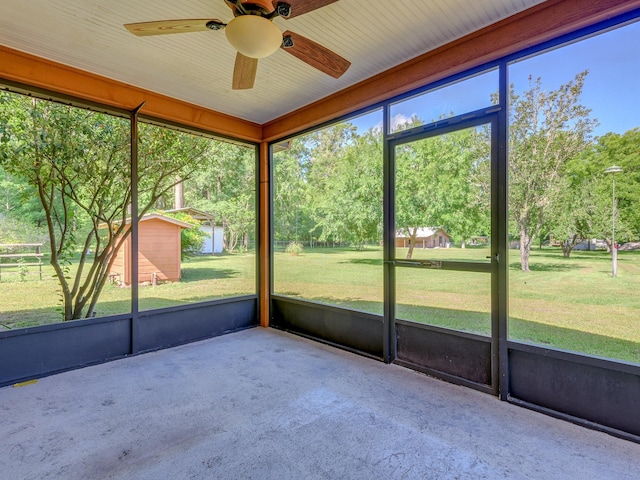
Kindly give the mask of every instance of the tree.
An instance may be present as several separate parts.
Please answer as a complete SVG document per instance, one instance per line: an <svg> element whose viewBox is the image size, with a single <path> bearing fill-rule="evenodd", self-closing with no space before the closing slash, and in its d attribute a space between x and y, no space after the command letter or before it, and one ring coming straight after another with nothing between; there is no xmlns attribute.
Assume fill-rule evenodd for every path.
<svg viewBox="0 0 640 480"><path fill-rule="evenodd" d="M588 71L576 75L573 80L550 92L544 92L540 77L534 81L530 76L531 87L520 96L516 94L512 86L510 90L510 101L511 117L509 129L509 204L511 218L519 235L521 266L522 271L529 271L529 257L532 244L549 216L551 205L556 202L564 186L562 175L567 163L589 145L590 135L596 123L589 115L590 110L578 103Z"/></svg>
<svg viewBox="0 0 640 480"><path fill-rule="evenodd" d="M437 224L441 226L454 238L459 240L461 247L465 248L467 241L474 235L488 234L490 230L491 166L489 131L487 127L477 127L453 132L442 136L443 143L438 164L437 179L438 199Z"/></svg>
<svg viewBox="0 0 640 480"><path fill-rule="evenodd" d="M191 228L181 228L180 231L181 240L180 244L181 248L181 260L188 258L201 252L203 246L207 235L200 229L201 223L190 215L183 212L169 213L161 211L159 213L191 225Z"/></svg>
<svg viewBox="0 0 640 480"><path fill-rule="evenodd" d="M368 165L370 156L366 142L357 147L359 141L355 126L349 123L340 123L291 140L287 147L276 154L274 162L274 219L276 240L297 241L315 237L324 241L349 241L361 246L370 237L371 227L366 212L359 211L367 201L358 201L353 190L354 184L348 185L348 181L362 181L351 177L359 170L371 173ZM356 153L346 153L351 149L361 148L362 158L356 158Z"/></svg>
<svg viewBox="0 0 640 480"><path fill-rule="evenodd" d="M316 233L319 239L323 241L350 241L359 236L358 227L353 221L355 205L349 205L347 200L337 197L344 193L345 185L339 185L341 175L348 174L352 161L360 161L353 158L346 158L347 149L355 144L357 137L356 127L349 123L339 123L314 132L304 137L304 141L308 157L302 158L306 182L305 188L308 208L307 212L314 224L308 233ZM340 213L331 202L342 202L345 209ZM361 239L355 239L356 244L361 243ZM347 223L352 223L351 227L347 227Z"/></svg>
<svg viewBox="0 0 640 480"><path fill-rule="evenodd" d="M63 320L94 316L96 306L117 251L129 234L127 217L132 195L129 166L129 122L123 119L70 106L7 93L0 93L0 159L5 170L25 180L36 189L46 222L50 246L50 260L61 287L63 303ZM187 178L197 167L197 161L206 147L204 139L158 127L141 124L139 167L140 217L155 205L158 199L173 187L176 177ZM77 256L77 270L71 270L73 256Z"/></svg>
<svg viewBox="0 0 640 480"><path fill-rule="evenodd" d="M212 141L203 158L200 167L188 182L184 182L184 196L188 205L214 215L216 223L223 226L225 247L230 253L239 248L245 250L249 248L250 239L255 235L255 153L254 149L217 141Z"/></svg>
<svg viewBox="0 0 640 480"><path fill-rule="evenodd" d="M429 209L435 204L431 201L436 199L434 188L436 184L430 180L433 158L429 150L434 146L430 138L421 141L398 145L395 151L395 221L396 231L409 237L409 249L407 255L407 260L412 258L419 227L436 225L434 211ZM410 121L404 124L402 128L412 128L424 124L418 117L413 116Z"/></svg>
<svg viewBox="0 0 640 480"><path fill-rule="evenodd" d="M411 260L419 228L425 226L437 226L434 210L433 212L434 203L437 199L435 192L435 183L429 180L433 158L425 152L427 144L422 147L420 153L414 144L406 144L396 148L396 210L396 230L408 236L409 240L409 247L406 258Z"/></svg>
<svg viewBox="0 0 640 480"><path fill-rule="evenodd" d="M227 236L226 241L226 249L232 254L237 248L246 252L249 248L249 238L253 235L255 228L255 207L254 194L251 192L244 192L232 197L228 198L218 204L215 211L223 220L223 227Z"/></svg>
<svg viewBox="0 0 640 480"><path fill-rule="evenodd" d="M451 235L460 239L462 246L474 234L480 234L489 230L490 168L489 143L486 139L486 132L480 129L469 128L424 139L397 147L396 152L396 224L398 230L407 234L409 238L409 247L407 258L412 257L419 227L442 227Z"/></svg>
<svg viewBox="0 0 640 480"><path fill-rule="evenodd" d="M273 172L273 179L274 241L284 241L299 240L302 235L308 233L315 227L308 215L311 209L308 203L308 188L306 159L308 155L306 145L299 139L293 139L286 149L278 152L274 155Z"/></svg>
<svg viewBox="0 0 640 480"><path fill-rule="evenodd" d="M609 250L611 248L612 178L604 173L605 169L613 165L623 165L624 174L617 176L616 198L618 211L616 221L617 238L621 240L636 238L640 235L640 223L636 206L640 200L637 186L640 181L640 153L637 148L640 138L640 131L635 129L622 134L608 133L598 139L575 158L568 162L563 178L565 186L552 208L548 223L557 238L562 238L563 255L568 258L572 250L581 240L595 237L604 239Z"/></svg>
<svg viewBox="0 0 640 480"><path fill-rule="evenodd" d="M46 243L46 233L43 227L45 220L37 195L35 188L22 178L14 176L0 167L0 243Z"/></svg>
<svg viewBox="0 0 640 480"><path fill-rule="evenodd" d="M607 238L610 233L610 222L612 177L603 173L605 169L613 165L617 165L623 168L623 172L616 175L616 193L619 215L616 221L616 238L622 241L627 240L636 240L640 238L640 175L640 128L637 127L622 134L608 133L598 138L593 147L583 158L585 176L589 175L596 182L595 189L601 199L602 210L609 211L603 226L597 230L597 237Z"/></svg>
<svg viewBox="0 0 640 480"><path fill-rule="evenodd" d="M321 240L333 238L348 241L358 249L362 248L366 243L372 241L379 242L382 237L382 166L383 160L381 131L372 129L362 135L352 138L335 157L331 175L324 178L324 187L321 193L316 193L314 215L317 225L322 231Z"/></svg>
<svg viewBox="0 0 640 480"><path fill-rule="evenodd" d="M589 235L593 230L594 226L592 222L594 212L598 203L593 187L593 183L586 178L575 175L571 176L567 175L560 180L559 187L559 192L557 197L551 205L547 216L548 220L546 226L553 233L553 237L560 240L564 258L569 258L573 249L585 239L589 239Z"/></svg>

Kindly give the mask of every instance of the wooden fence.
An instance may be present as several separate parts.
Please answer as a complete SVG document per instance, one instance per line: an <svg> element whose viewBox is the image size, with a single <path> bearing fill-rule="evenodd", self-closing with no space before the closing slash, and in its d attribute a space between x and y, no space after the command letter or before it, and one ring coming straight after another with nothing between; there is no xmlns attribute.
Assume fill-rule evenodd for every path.
<svg viewBox="0 0 640 480"><path fill-rule="evenodd" d="M42 244L0 244L0 282L3 275L16 274L20 275L22 279L31 274L38 274L41 281L42 279L42 259L43 255L41 251ZM29 267L38 267L36 271L31 271Z"/></svg>

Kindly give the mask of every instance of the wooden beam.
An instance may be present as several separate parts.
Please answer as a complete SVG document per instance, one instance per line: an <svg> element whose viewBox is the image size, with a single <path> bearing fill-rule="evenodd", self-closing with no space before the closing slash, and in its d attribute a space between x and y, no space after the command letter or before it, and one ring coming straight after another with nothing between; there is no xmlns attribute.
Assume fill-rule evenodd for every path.
<svg viewBox="0 0 640 480"><path fill-rule="evenodd" d="M8 48L0 45L0 78L66 95L123 109L131 110L142 103L146 102L140 113L173 122L252 142L259 142L263 136L260 125L136 87Z"/></svg>
<svg viewBox="0 0 640 480"><path fill-rule="evenodd" d="M447 77L566 34L640 7L640 0L549 0L536 6L404 63L398 66L263 125L263 141L270 141L285 137L326 121L342 116Z"/></svg>
<svg viewBox="0 0 640 480"><path fill-rule="evenodd" d="M260 274L259 287L259 293L260 303L259 307L260 315L260 325L263 327L268 327L270 322L270 229L270 214L271 208L270 204L269 171L269 150L267 142L263 142L260 146L259 153L259 168L260 172L259 185L259 242L260 246L259 255Z"/></svg>

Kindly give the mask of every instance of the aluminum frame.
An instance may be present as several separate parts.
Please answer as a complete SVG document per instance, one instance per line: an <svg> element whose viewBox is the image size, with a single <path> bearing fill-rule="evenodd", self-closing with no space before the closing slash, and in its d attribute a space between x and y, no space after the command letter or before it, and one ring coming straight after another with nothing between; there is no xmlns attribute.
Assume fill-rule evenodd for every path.
<svg viewBox="0 0 640 480"><path fill-rule="evenodd" d="M572 42L638 20L640 13L638 9L526 49L498 60L441 80L375 105L371 109L383 107L383 175L384 305L382 340L383 361L389 363L394 361L446 380L497 395L499 399L636 442L640 442L640 426L628 419L637 417L637 409L629 403L640 396L640 366L577 352L564 352L560 350L511 340L508 335L509 290L508 285L508 115L508 63L512 61ZM495 186L491 201L491 220L493 237L491 269L492 275L492 307L491 368L492 384L489 389L459 377L397 359L397 347L394 328L395 306L393 288L397 264L394 255L394 235L395 213L392 207L395 201L395 186L393 165L390 161L392 146L431 132L442 132L454 124L467 120L469 113L392 135L388 134L390 122L389 108L392 103L497 66L499 70L499 106L485 110L483 115L496 115L495 125L492 129L493 141L492 177ZM589 386L590 379L599 378L599 390L594 392ZM583 379L577 394L572 389L576 378ZM544 387L546 385L561 385L562 391L558 402L558 390ZM322 125L349 118L349 114ZM538 389L523 388L523 385L538 385ZM307 302L309 308L326 308ZM473 117L483 116L481 112L470 112ZM595 406L589 401L590 397L597 398ZM296 318L288 318L288 322L295 324ZM315 338L324 341L320 332ZM275 297L271 283L271 296ZM320 125L305 131L316 130Z"/></svg>

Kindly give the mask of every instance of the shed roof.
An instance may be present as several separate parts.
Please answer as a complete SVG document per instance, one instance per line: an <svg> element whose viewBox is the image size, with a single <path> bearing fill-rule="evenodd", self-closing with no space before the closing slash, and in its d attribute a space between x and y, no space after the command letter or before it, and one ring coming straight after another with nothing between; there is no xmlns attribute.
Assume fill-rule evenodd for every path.
<svg viewBox="0 0 640 480"><path fill-rule="evenodd" d="M177 225L181 228L191 228L192 226L191 224L181 221L171 217L156 213L152 213L150 214L145 214L140 220L140 222L143 222L151 220L158 220ZM130 219L127 219L128 223L129 223Z"/></svg>
<svg viewBox="0 0 640 480"><path fill-rule="evenodd" d="M140 220L140 222L143 222L151 220L159 220L179 226L181 228L187 229L192 227L192 225L188 223L160 214L156 213L151 213L149 214L145 214ZM99 228L105 228L107 225L103 223L99 225ZM131 221L130 216L126 221L128 225Z"/></svg>
<svg viewBox="0 0 640 480"><path fill-rule="evenodd" d="M215 220L215 214L209 213L190 207L184 207L182 208L165 210L164 212L172 214L173 213L185 213L197 220L208 221L213 223Z"/></svg>

